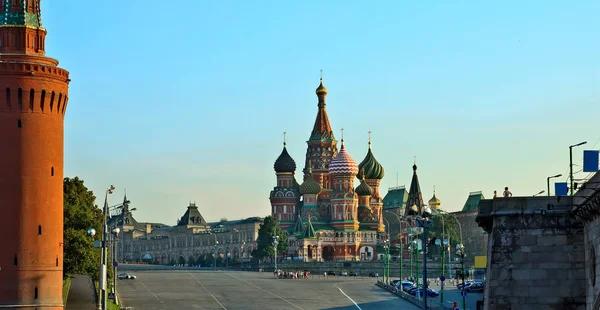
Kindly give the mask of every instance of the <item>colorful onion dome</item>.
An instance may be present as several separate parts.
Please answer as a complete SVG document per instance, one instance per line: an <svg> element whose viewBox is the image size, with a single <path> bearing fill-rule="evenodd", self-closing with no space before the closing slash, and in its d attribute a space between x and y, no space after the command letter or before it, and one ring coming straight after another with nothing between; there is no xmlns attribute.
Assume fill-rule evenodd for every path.
<svg viewBox="0 0 600 310"><path fill-rule="evenodd" d="M289 154L284 143L284 147L280 155L275 162L274 167L275 172L280 173L285 173L283 172L291 173L295 172L296 168L296 164L295 162Z"/></svg>
<svg viewBox="0 0 600 310"><path fill-rule="evenodd" d="M356 176L358 172L358 166L352 157L348 153L345 148L343 142L343 138L341 148L339 152L335 158L330 162L329 167L329 173L332 175L347 175Z"/></svg>
<svg viewBox="0 0 600 310"><path fill-rule="evenodd" d="M316 94L319 95L326 95L328 92L327 88L323 85L323 81L321 77L320 82L320 84L316 90Z"/></svg>
<svg viewBox="0 0 600 310"><path fill-rule="evenodd" d="M308 174L306 180L300 186L299 190L300 194L304 195L305 194L318 194L322 191L322 187L319 183L315 181L312 175L312 170L309 166Z"/></svg>
<svg viewBox="0 0 600 310"><path fill-rule="evenodd" d="M359 186L356 187L355 191L358 196L372 196L374 191L373 190L365 181L364 177L363 177Z"/></svg>
<svg viewBox="0 0 600 310"><path fill-rule="evenodd" d="M371 144L369 141L369 147L368 152L366 156L363 161L359 165L359 169L364 170L366 180L367 179L382 179L384 176L384 169L380 163L376 160L372 152L371 148Z"/></svg>

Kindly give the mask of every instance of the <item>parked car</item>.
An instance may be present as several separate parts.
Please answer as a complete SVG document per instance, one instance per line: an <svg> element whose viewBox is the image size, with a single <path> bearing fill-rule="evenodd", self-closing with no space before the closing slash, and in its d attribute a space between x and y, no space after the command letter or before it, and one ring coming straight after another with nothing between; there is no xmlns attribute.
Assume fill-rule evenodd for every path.
<svg viewBox="0 0 600 310"><path fill-rule="evenodd" d="M417 288L419 289L412 290L410 294L414 296L418 296L416 295L419 294L419 296L423 296L423 288L421 287ZM430 297L435 297L439 296L439 293L436 291L429 288L427 290L427 296Z"/></svg>
<svg viewBox="0 0 600 310"><path fill-rule="evenodd" d="M335 271L329 271L328 270L327 275L331 275L335 276L336 275Z"/></svg>
<svg viewBox="0 0 600 310"><path fill-rule="evenodd" d="M348 273L345 271L340 271L339 275L342 276L348 276Z"/></svg>
<svg viewBox="0 0 600 310"><path fill-rule="evenodd" d="M354 277L358 276L356 271L351 271L349 274L349 276L354 276Z"/></svg>
<svg viewBox="0 0 600 310"><path fill-rule="evenodd" d="M474 283L472 282L465 282L465 289L469 287ZM462 282L457 284L457 289L461 290L463 286Z"/></svg>
<svg viewBox="0 0 600 310"><path fill-rule="evenodd" d="M465 288L465 291L470 292L483 292L485 287L483 283L474 283L468 287Z"/></svg>
<svg viewBox="0 0 600 310"><path fill-rule="evenodd" d="M137 277L135 275L127 273L122 273L117 276L117 277L119 280L128 279L136 279Z"/></svg>
<svg viewBox="0 0 600 310"><path fill-rule="evenodd" d="M376 272L370 272L369 275L371 277L379 277L379 274Z"/></svg>

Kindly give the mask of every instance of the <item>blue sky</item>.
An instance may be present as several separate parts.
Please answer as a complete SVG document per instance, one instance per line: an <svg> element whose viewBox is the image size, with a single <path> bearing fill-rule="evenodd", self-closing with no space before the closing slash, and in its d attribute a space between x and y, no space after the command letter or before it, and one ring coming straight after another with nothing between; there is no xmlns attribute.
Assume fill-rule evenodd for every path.
<svg viewBox="0 0 600 310"><path fill-rule="evenodd" d="M588 145L574 153L576 163L582 159L582 149L599 149L600 132L596 119L600 111L600 26L598 1L484 1L370 1L270 1L217 1L181 0L173 4L156 0L107 1L43 0L42 4L43 24L48 30L46 54L60 60L60 66L71 72L70 102L65 121L65 176L80 176L98 197L110 183L118 188L109 203L121 202L124 187L137 210L137 219L172 224L183 214L189 201L194 199L207 220L231 219L270 214L268 195L275 182L272 164L281 151L283 130L288 132L288 150L300 167L317 110L316 89L321 68L328 91L328 113L337 138L344 127L347 150L359 163L367 152L367 131L372 131L373 152L386 170L381 192L397 184L409 186L415 155L424 199L431 198L434 184L444 209L452 211L461 209L470 191L483 191L486 197L508 185L515 195L532 195L546 188L546 176L568 172L568 145L587 140Z"/></svg>

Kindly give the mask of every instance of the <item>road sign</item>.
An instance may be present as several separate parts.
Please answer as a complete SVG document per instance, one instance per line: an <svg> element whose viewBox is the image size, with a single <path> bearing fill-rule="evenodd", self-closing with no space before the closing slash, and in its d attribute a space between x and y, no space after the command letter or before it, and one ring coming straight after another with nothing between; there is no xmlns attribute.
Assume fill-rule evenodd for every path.
<svg viewBox="0 0 600 310"><path fill-rule="evenodd" d="M442 275L443 276L439 276L441 277L439 278L441 282L444 282L446 278Z"/></svg>
<svg viewBox="0 0 600 310"><path fill-rule="evenodd" d="M113 266L116 267L118 266L118 262L117 261L113 261Z"/></svg>
<svg viewBox="0 0 600 310"><path fill-rule="evenodd" d="M386 264L382 264L382 267L385 268L386 268Z"/></svg>
<svg viewBox="0 0 600 310"><path fill-rule="evenodd" d="M463 290L462 292L461 290L461 296L467 296L467 291Z"/></svg>

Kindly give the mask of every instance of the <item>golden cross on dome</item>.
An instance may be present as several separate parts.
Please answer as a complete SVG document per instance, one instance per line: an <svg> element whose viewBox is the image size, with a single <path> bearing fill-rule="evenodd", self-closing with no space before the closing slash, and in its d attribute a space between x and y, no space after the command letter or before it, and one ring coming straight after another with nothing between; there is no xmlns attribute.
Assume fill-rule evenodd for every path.
<svg viewBox="0 0 600 310"><path fill-rule="evenodd" d="M287 135L286 131L283 132L284 142L284 147L286 144L286 133Z"/></svg>
<svg viewBox="0 0 600 310"><path fill-rule="evenodd" d="M344 141L344 128L341 128L342 139L341 140L342 144Z"/></svg>
<svg viewBox="0 0 600 310"><path fill-rule="evenodd" d="M320 72L320 79L322 82L323 76L323 69L321 69Z"/></svg>
<svg viewBox="0 0 600 310"><path fill-rule="evenodd" d="M369 131L368 134L368 142L369 148L371 145L371 133L373 132Z"/></svg>

